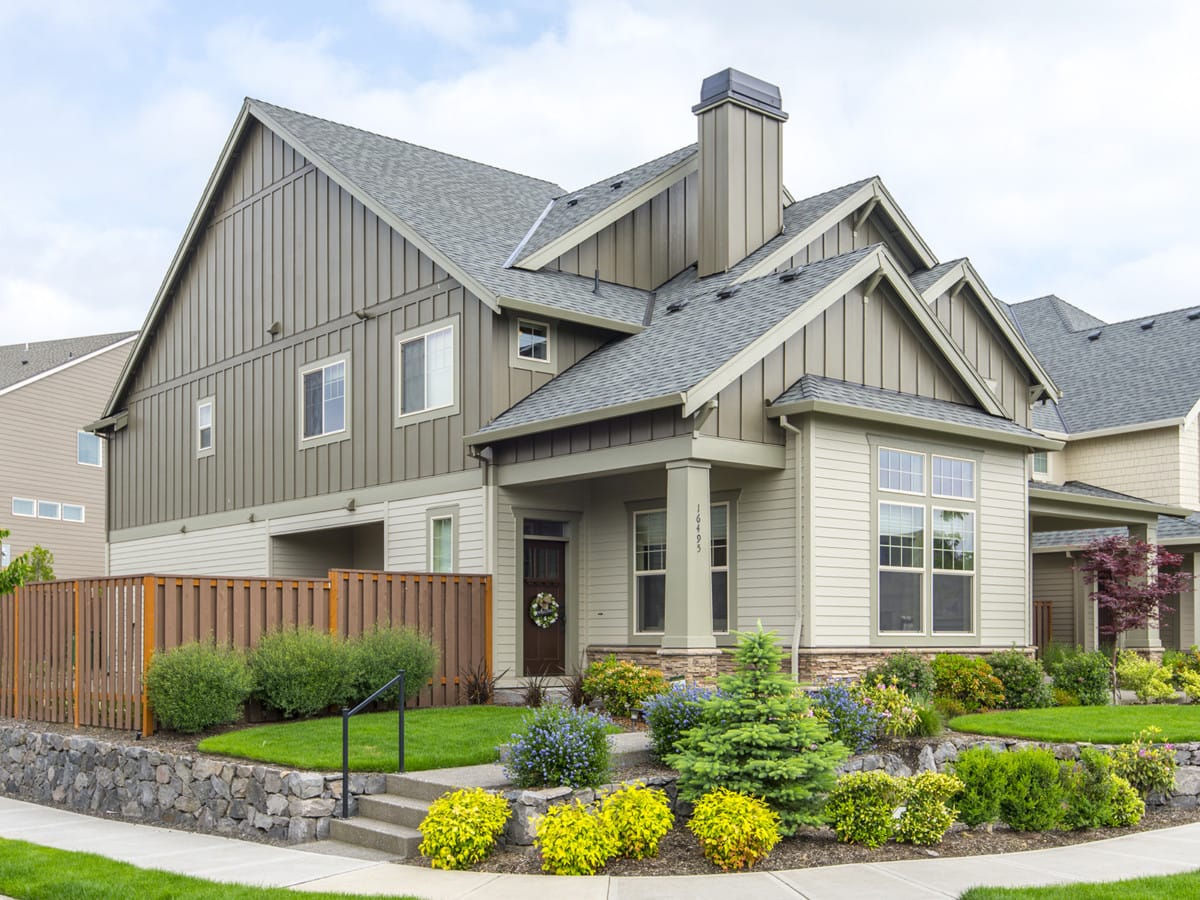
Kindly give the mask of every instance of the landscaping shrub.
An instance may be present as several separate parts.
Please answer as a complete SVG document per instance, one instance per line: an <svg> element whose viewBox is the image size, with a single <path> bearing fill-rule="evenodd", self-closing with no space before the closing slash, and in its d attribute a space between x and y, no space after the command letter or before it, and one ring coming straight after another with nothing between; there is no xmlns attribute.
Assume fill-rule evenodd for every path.
<svg viewBox="0 0 1200 900"><path fill-rule="evenodd" d="M348 705L355 705L396 676L402 669L405 673L405 701L415 699L432 678L437 664L438 654L433 642L414 629L402 626L392 628L376 626L348 644L346 651L348 670ZM399 698L398 688L394 687L379 697L381 704L396 706Z"/></svg>
<svg viewBox="0 0 1200 900"><path fill-rule="evenodd" d="M251 677L244 658L240 652L210 643L195 642L183 645L152 657L145 679L151 707L156 717L167 729L194 734L213 726L237 721L252 687Z"/></svg>
<svg viewBox="0 0 1200 900"><path fill-rule="evenodd" d="M1143 702L1154 703L1160 703L1173 700L1176 695L1176 689L1173 682L1171 672L1163 666L1155 666L1150 676L1136 692L1137 697Z"/></svg>
<svg viewBox="0 0 1200 900"><path fill-rule="evenodd" d="M1146 685L1159 667L1152 661L1143 657L1133 650L1126 649L1118 652L1116 669L1118 685L1121 689L1138 692L1139 696Z"/></svg>
<svg viewBox="0 0 1200 900"><path fill-rule="evenodd" d="M431 867L441 869L465 869L485 859L494 847L511 813L510 805L504 797L486 792L481 787L448 792L430 804L428 813L418 828L423 837L418 851L430 859Z"/></svg>
<svg viewBox="0 0 1200 900"><path fill-rule="evenodd" d="M676 683L667 691L650 697L643 705L646 720L650 728L651 752L661 762L669 754L675 752L675 746L682 734L700 723L702 703L714 695L714 690L698 686Z"/></svg>
<svg viewBox="0 0 1200 900"><path fill-rule="evenodd" d="M1143 798L1154 792L1169 794L1174 789L1177 764L1173 744L1161 742L1161 729L1151 726L1138 733L1131 742L1114 747L1111 752L1114 773L1129 782Z"/></svg>
<svg viewBox="0 0 1200 900"><path fill-rule="evenodd" d="M1059 665L1066 659L1082 653L1082 648L1073 645L1060 642L1052 642L1042 648L1040 662L1046 674L1052 676Z"/></svg>
<svg viewBox="0 0 1200 900"><path fill-rule="evenodd" d="M593 875L618 853L618 842L608 819L575 800L568 804L552 806L536 823L533 843L542 856L542 870L558 875Z"/></svg>
<svg viewBox="0 0 1200 900"><path fill-rule="evenodd" d="M993 673L991 667L986 660L953 654L937 654L932 664L935 681L935 696L957 700L967 712L998 708L1005 702L1003 685Z"/></svg>
<svg viewBox="0 0 1200 900"><path fill-rule="evenodd" d="M1054 706L1061 707L1077 707L1081 706L1080 698L1075 694L1061 688L1056 687L1052 687L1051 692Z"/></svg>
<svg viewBox="0 0 1200 900"><path fill-rule="evenodd" d="M1093 748L1083 747L1078 763L1062 765L1062 777L1066 800L1062 826L1070 830L1076 830L1136 823L1144 812L1144 804L1126 780L1113 773L1113 761L1107 754Z"/></svg>
<svg viewBox="0 0 1200 900"><path fill-rule="evenodd" d="M895 824L896 837L899 842L921 845L932 845L940 842L955 820L956 811L948 802L963 790L963 783L952 775L926 771L901 781L901 798L905 809Z"/></svg>
<svg viewBox="0 0 1200 900"><path fill-rule="evenodd" d="M911 735L919 722L918 713L912 701L899 687L889 684L870 684L859 682L852 686L851 695L861 703L876 711L880 717L880 733L890 737L901 737Z"/></svg>
<svg viewBox="0 0 1200 900"><path fill-rule="evenodd" d="M959 818L967 825L973 827L996 821L1000 815L1000 801L1005 789L1006 774L1000 763L1001 754L982 746L960 752L953 766L953 773L964 786L957 802Z"/></svg>
<svg viewBox="0 0 1200 900"><path fill-rule="evenodd" d="M1088 706L1100 706L1109 703L1111 670L1109 659L1101 652L1095 651L1088 653L1075 653L1064 657L1055 667L1052 673L1054 688L1068 693L1078 698L1081 705Z"/></svg>
<svg viewBox="0 0 1200 900"><path fill-rule="evenodd" d="M657 856L659 842L673 828L674 820L669 801L662 791L648 789L642 782L624 786L605 798L602 807L602 815L607 818L618 845L617 854L628 859L643 859Z"/></svg>
<svg viewBox="0 0 1200 900"><path fill-rule="evenodd" d="M987 659L993 673L1002 684L1004 696L1003 708L1012 709L1044 708L1053 705L1049 686L1044 681L1044 671L1036 661L1015 650L1009 650L990 655Z"/></svg>
<svg viewBox="0 0 1200 900"><path fill-rule="evenodd" d="M864 752L872 747L881 729L883 718L875 706L863 702L843 683L833 683L819 689L813 696L815 715L827 724L832 738L839 741L853 752Z"/></svg>
<svg viewBox="0 0 1200 900"><path fill-rule="evenodd" d="M903 650L889 655L880 664L867 670L863 677L864 682L894 684L915 700L927 700L932 696L935 686L934 674L929 662L919 655L909 650Z"/></svg>
<svg viewBox="0 0 1200 900"><path fill-rule="evenodd" d="M1064 794L1060 774L1060 764L1051 751L1039 748L1027 748L998 755L1005 782L999 805L1000 818L1016 831L1044 831L1054 829L1062 819Z"/></svg>
<svg viewBox="0 0 1200 900"><path fill-rule="evenodd" d="M549 681L548 677L541 675L526 676L521 691L523 705L531 709L536 709L542 706L546 699L549 686Z"/></svg>
<svg viewBox="0 0 1200 900"><path fill-rule="evenodd" d="M599 785L607 779L609 770L609 750L607 732L611 722L605 717L585 709L548 705L534 711L523 733L512 735L505 775L518 787L563 786L578 787Z"/></svg>
<svg viewBox="0 0 1200 900"><path fill-rule="evenodd" d="M941 718L948 721L963 715L967 714L968 711L963 703L955 699L942 697L935 697L932 702L932 706Z"/></svg>
<svg viewBox="0 0 1200 900"><path fill-rule="evenodd" d="M581 707L587 704L587 696L584 686L584 677L581 671L576 670L561 677L558 682L565 694L567 703L573 707Z"/></svg>
<svg viewBox="0 0 1200 900"><path fill-rule="evenodd" d="M902 798L901 780L881 770L849 772L839 778L827 801L826 814L839 840L846 843L856 843L872 848L881 846L891 837L895 826L894 813Z"/></svg>
<svg viewBox="0 0 1200 900"><path fill-rule="evenodd" d="M312 715L344 701L347 689L347 653L343 643L327 632L305 627L293 630L280 630L263 635L248 657L255 693L266 706L278 710L286 717Z"/></svg>
<svg viewBox="0 0 1200 900"><path fill-rule="evenodd" d="M697 838L704 856L724 871L744 869L767 857L780 839L780 816L763 801L756 797L722 788L718 788L706 794L697 801L688 827Z"/></svg>
<svg viewBox="0 0 1200 900"><path fill-rule="evenodd" d="M600 700L609 714L615 716L628 717L649 698L666 690L668 685L661 671L640 666L630 662L619 660L612 654L604 659L596 661L589 665L584 673L583 688L587 694Z"/></svg>
<svg viewBox="0 0 1200 900"><path fill-rule="evenodd" d="M481 659L477 662L459 670L460 679L468 705L483 705L490 704L494 698L497 682L507 674L507 669L497 675L492 673L486 659Z"/></svg>
<svg viewBox="0 0 1200 900"><path fill-rule="evenodd" d="M1187 669L1183 669L1179 673L1177 677L1179 684L1188 700L1192 702L1200 701L1200 674Z"/></svg>
<svg viewBox="0 0 1200 900"><path fill-rule="evenodd" d="M764 799L780 817L782 834L791 835L801 824L820 824L824 795L834 786L836 766L849 755L844 745L829 738L829 728L814 715L807 700L780 670L782 654L773 634L760 628L755 632L739 634L735 658L735 673L719 678L720 693L702 703L701 722L678 740L676 753L668 755L667 762L679 772L678 787L683 799L696 800L719 786Z"/></svg>
<svg viewBox="0 0 1200 900"><path fill-rule="evenodd" d="M944 727L941 716L933 706L916 706L917 723L911 732L911 736L920 737L933 737L942 733Z"/></svg>

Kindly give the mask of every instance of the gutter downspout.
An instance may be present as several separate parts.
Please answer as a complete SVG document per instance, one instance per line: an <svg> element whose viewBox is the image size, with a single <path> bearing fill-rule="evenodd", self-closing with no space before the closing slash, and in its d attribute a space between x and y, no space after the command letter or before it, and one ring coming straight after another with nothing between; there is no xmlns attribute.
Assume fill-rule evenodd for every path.
<svg viewBox="0 0 1200 900"><path fill-rule="evenodd" d="M793 425L786 414L779 417L780 426L787 432L791 432L795 453L795 501L796 511L795 583L796 601L795 620L791 644L791 671L793 681L799 683L799 647L803 632L804 603L803 578L803 557L801 543L803 519L803 482L800 476L800 458L802 430Z"/></svg>

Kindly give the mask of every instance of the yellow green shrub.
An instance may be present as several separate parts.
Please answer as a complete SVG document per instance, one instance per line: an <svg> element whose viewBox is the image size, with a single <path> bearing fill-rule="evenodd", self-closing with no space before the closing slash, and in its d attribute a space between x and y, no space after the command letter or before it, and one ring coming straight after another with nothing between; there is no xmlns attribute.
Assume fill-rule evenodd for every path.
<svg viewBox="0 0 1200 900"><path fill-rule="evenodd" d="M902 780L900 789L905 809L895 825L896 839L901 842L922 845L932 845L940 842L955 820L956 811L948 802L964 789L963 782L951 775L927 771Z"/></svg>
<svg viewBox="0 0 1200 900"><path fill-rule="evenodd" d="M894 827L894 812L901 799L901 780L881 770L850 772L840 777L826 803L826 813L839 840L848 843L857 843L873 848L886 843L892 835Z"/></svg>
<svg viewBox="0 0 1200 900"><path fill-rule="evenodd" d="M423 837L418 851L430 859L433 868L448 869L465 869L485 859L494 847L510 815L509 803L501 796L491 794L479 788L449 792L433 802L426 817L418 827Z"/></svg>
<svg viewBox="0 0 1200 900"><path fill-rule="evenodd" d="M558 875L593 875L618 854L619 846L609 819L577 801L552 807L537 821L534 842L542 857L542 870Z"/></svg>
<svg viewBox="0 0 1200 900"><path fill-rule="evenodd" d="M657 856L659 842L673 827L674 819L667 796L660 791L650 789L640 782L620 788L603 800L602 815L607 818L617 841L619 855L631 859L641 859Z"/></svg>
<svg viewBox="0 0 1200 900"><path fill-rule="evenodd" d="M725 871L747 868L766 857L780 840L780 817L763 801L757 798L722 788L718 788L706 794L697 801L688 827L697 838L705 857Z"/></svg>

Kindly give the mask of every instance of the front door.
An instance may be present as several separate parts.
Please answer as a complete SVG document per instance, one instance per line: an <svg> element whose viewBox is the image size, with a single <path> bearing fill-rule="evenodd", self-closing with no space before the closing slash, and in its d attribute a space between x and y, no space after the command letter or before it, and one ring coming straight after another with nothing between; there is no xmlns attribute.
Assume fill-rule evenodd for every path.
<svg viewBox="0 0 1200 900"><path fill-rule="evenodd" d="M569 612L565 590L566 582L565 573L566 543L562 541L542 540L524 537L524 566L522 615L523 623L523 675L559 675L565 673L566 642L566 624ZM539 626L530 615L530 606L539 593L549 593L558 602L558 620L547 627Z"/></svg>

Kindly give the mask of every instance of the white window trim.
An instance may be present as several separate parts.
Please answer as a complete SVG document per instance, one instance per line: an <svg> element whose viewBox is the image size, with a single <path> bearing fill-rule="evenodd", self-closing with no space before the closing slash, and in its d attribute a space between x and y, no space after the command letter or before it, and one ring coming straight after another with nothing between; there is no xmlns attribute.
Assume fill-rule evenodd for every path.
<svg viewBox="0 0 1200 900"><path fill-rule="evenodd" d="M63 503L60 507L60 513L62 513L61 520L67 522L74 524L82 524L86 522L86 507L81 504L75 504ZM68 506L80 509L80 517L77 519L68 519L65 515L65 510Z"/></svg>
<svg viewBox="0 0 1200 900"><path fill-rule="evenodd" d="M729 580L733 577L733 568L731 564L733 553L733 502L728 500L710 502L710 596L712 574L718 572L724 572L726 576L726 615L727 627L723 630L719 630L714 626L713 634L720 636L730 635L731 630L728 626L734 620L733 587ZM712 564L711 507L725 506L726 538L726 560L725 565L719 566Z"/></svg>
<svg viewBox="0 0 1200 900"><path fill-rule="evenodd" d="M103 468L104 454L104 440L91 432L77 431L77 464L94 468ZM98 463L84 462L79 457L79 447L78 440L81 435L90 435L96 439L99 459Z"/></svg>
<svg viewBox="0 0 1200 900"><path fill-rule="evenodd" d="M644 637L661 637L665 632L665 607L664 611L664 628L660 631L642 631L638 629L639 619L637 582L640 575L663 575L665 580L666 568L638 570L637 535L637 516L658 513L666 513L666 507L654 507L644 509L634 510L632 520L632 545L633 555L632 564L634 579L632 587L633 591L633 618L631 624L631 631L635 636ZM668 551L664 535L664 564L666 561Z"/></svg>
<svg viewBox="0 0 1200 900"><path fill-rule="evenodd" d="M459 408L459 397L461 357L458 339L458 316L445 319L397 335L395 346L395 359L396 417L397 425L404 425L430 418L442 417L456 413ZM450 402L434 406L427 406L407 413L403 412L403 345L419 340L427 341L428 337L449 330L453 356L451 368L452 389ZM425 393L428 398L428 369L425 375L426 386Z"/></svg>
<svg viewBox="0 0 1200 900"><path fill-rule="evenodd" d="M882 469L880 465L879 454L885 451L894 452L912 456L919 456L921 460L921 475L923 487L927 482L927 470L928 454L923 452L908 450L886 445L879 445L875 451L874 465L876 470L876 476L880 492L909 496L922 497L928 496L927 490L911 491L894 488L887 488L882 486Z"/></svg>
<svg viewBox="0 0 1200 900"><path fill-rule="evenodd" d="M956 508L951 506L937 506L930 504L930 533L929 548L930 552L929 573L929 627L928 634L936 637L947 636L975 636L978 631L976 620L978 606L977 602L979 587L978 556L979 526L979 509ZM934 536L933 519L938 511L956 512L970 515L972 520L972 567L968 570L947 569L937 568L934 563L933 550ZM953 575L971 575L971 594L969 599L971 612L972 629L965 631L939 631L934 629L933 602L933 576L939 573Z"/></svg>
<svg viewBox="0 0 1200 900"><path fill-rule="evenodd" d="M1036 451L1030 454L1030 471L1033 480L1040 481L1050 481L1050 456L1049 451ZM1036 462L1039 456L1046 461L1045 471L1038 471Z"/></svg>
<svg viewBox="0 0 1200 900"><path fill-rule="evenodd" d="M304 364L297 369L297 424L298 446L303 449L350 438L352 399L352 378L351 355L347 352ZM304 434L305 397L304 392L304 378L306 374L327 369L339 363L344 363L343 428L333 431L326 431L307 437ZM324 426L324 414L322 410L322 423ZM324 389L324 373L321 383Z"/></svg>
<svg viewBox="0 0 1200 900"><path fill-rule="evenodd" d="M972 459L941 454L931 454L930 459L929 488L929 497L954 501L976 501L978 493L978 463ZM936 480L934 469L936 459L969 463L972 467L972 475L971 484L972 494L968 496L941 494L935 492L934 487Z"/></svg>
<svg viewBox="0 0 1200 900"><path fill-rule="evenodd" d="M24 518L37 518L37 500L33 498L14 497L12 498L11 515ZM29 513L24 513L16 511L16 504L19 502L31 503L33 506L33 512Z"/></svg>
<svg viewBox="0 0 1200 900"><path fill-rule="evenodd" d="M457 548L458 542L457 511L431 511L428 520L428 572L438 574L453 573L457 567ZM436 558L435 525L441 521L450 521L450 568L444 571L436 569Z"/></svg>
<svg viewBox="0 0 1200 900"><path fill-rule="evenodd" d="M557 369L557 330L554 323L527 317L519 317L513 320L511 331L511 365L516 368L532 371L555 373ZM544 360L520 355L520 329L523 324L543 327L546 331L546 348L547 356Z"/></svg>
<svg viewBox="0 0 1200 900"><path fill-rule="evenodd" d="M215 398L210 396L197 401L196 406L195 431L196 441L196 454L199 459L215 455L216 422L215 415ZM200 412L205 406L209 407L210 420L209 431L210 443L208 447L204 447L201 442L202 427L200 423Z"/></svg>

